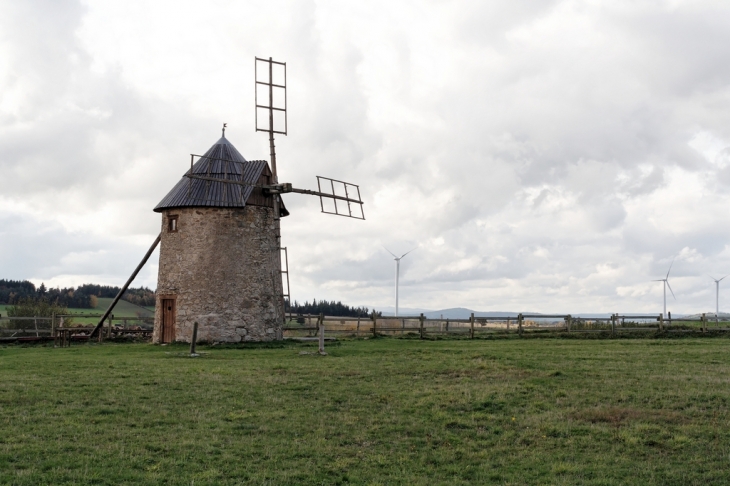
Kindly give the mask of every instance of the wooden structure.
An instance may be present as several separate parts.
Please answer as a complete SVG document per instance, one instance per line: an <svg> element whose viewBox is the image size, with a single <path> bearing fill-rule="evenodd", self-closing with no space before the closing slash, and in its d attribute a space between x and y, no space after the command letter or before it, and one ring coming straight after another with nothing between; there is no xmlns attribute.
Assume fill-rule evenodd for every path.
<svg viewBox="0 0 730 486"><path fill-rule="evenodd" d="M318 190L294 188L291 183L279 183L274 139L275 133L287 135L286 64L268 59L255 58L256 71L255 88L256 131L269 132L271 165L262 160L247 161L225 137L226 123L221 138L202 156L191 154L190 168L154 210L162 215L161 233L99 322L91 335L100 331L104 320L159 243L161 247L153 342L191 341L194 323L198 323L198 339L211 342L261 341L282 338L286 301L289 297L288 282L288 259L280 239L280 218L289 214L281 198L286 192L319 196L322 212L365 220L359 186L343 181L317 176ZM267 115L268 125L259 127L259 111ZM275 114L282 116L283 127L276 127ZM278 80L275 72L281 68L284 75ZM259 77L259 66L262 62L266 65ZM267 91L259 98L259 87Z"/></svg>
<svg viewBox="0 0 730 486"><path fill-rule="evenodd" d="M154 209L162 215L162 222L154 342L167 343L178 341L190 342L194 323L198 321L200 341L232 342L273 340L280 337L284 314L283 289L277 237L277 220L289 214L279 196L268 193L263 189L272 183L272 173L266 161L247 161L225 136L225 128L222 137L202 156L191 156L191 168Z"/></svg>

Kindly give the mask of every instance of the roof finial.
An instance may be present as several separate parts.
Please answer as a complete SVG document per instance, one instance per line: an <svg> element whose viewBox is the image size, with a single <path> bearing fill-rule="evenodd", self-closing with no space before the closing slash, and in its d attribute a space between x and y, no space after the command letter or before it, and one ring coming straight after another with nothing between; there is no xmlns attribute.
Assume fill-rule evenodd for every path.
<svg viewBox="0 0 730 486"><path fill-rule="evenodd" d="M228 123L223 123L222 133L222 137L225 138L225 132L227 124Z"/></svg>

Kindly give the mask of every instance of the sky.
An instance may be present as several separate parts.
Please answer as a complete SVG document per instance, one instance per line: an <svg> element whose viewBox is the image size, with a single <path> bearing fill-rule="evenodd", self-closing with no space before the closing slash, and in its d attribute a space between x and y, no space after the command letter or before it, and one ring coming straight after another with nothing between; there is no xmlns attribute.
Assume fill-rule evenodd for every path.
<svg viewBox="0 0 730 486"><path fill-rule="evenodd" d="M317 197L291 194L284 198L291 215L282 220L282 244L288 248L292 300L326 299L384 309L394 305L394 261L385 248L399 255L415 248L401 263L400 306L429 309L464 307L482 311L581 312L662 312L662 279L672 262L668 310L678 313L713 312L716 295L712 278L730 274L730 6L724 1L426 1L148 1L0 0L0 278L26 279L49 286L74 286L89 282L122 286L160 230L161 216L152 210L188 168L190 153L202 154L219 138L221 125L228 122L227 137L247 159L268 159L268 135L254 131L254 56L287 62L289 134L276 138L279 180L303 188L315 188L317 174L360 185L366 221L321 214ZM156 252L133 285L156 286L158 257ZM720 309L730 310L730 294L720 293Z"/></svg>

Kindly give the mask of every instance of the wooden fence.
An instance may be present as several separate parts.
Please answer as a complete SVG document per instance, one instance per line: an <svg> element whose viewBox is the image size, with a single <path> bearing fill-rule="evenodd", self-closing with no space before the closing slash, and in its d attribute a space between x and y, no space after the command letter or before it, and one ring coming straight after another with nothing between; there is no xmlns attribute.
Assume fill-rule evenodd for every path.
<svg viewBox="0 0 730 486"><path fill-rule="evenodd" d="M90 332L94 329L93 325L78 324L73 321L92 319L99 319L103 314L67 314L48 317L0 317L0 342L47 341L53 340L56 344L67 345L73 340L81 341L89 339ZM107 320L103 332L98 334L100 339L123 336L139 335L144 336L151 335L154 317L116 317L112 315Z"/></svg>
<svg viewBox="0 0 730 486"><path fill-rule="evenodd" d="M719 319L713 314L706 314L693 318L664 318L661 314L656 316L615 314L602 318L565 315L531 315L475 317L473 313L468 319L427 318L422 314L418 316L388 316L338 317L318 315L289 315L283 328L283 338L298 339L318 339L322 344L324 337L320 329L330 336L373 337L381 335L417 337L423 339L433 336L449 336L473 339L490 335L554 333L610 333L614 335L624 333L653 331L674 333L687 332L730 331L730 322L726 319ZM73 341L88 340L93 326L69 325L69 319L101 318L101 315L55 315L51 317L0 317L0 342L31 341L53 341L63 346ZM139 335L145 337L151 335L154 318L109 316L98 340L114 337Z"/></svg>
<svg viewBox="0 0 730 486"><path fill-rule="evenodd" d="M399 336L416 336L422 339L431 336L453 336L473 339L477 337L492 334L512 334L523 335L533 333L608 333L615 334L641 331L678 332L687 332L730 331L730 322L726 319L719 319L714 315L703 314L694 318L665 318L661 315L654 316L613 314L609 317L584 317L568 315L531 315L475 317L473 313L468 319L459 319L427 318L422 314L418 316L378 317L373 315L356 318L309 315L287 315L287 323L283 329L285 338L304 339L318 337L320 326L324 326L325 332L332 335L360 337L384 335Z"/></svg>

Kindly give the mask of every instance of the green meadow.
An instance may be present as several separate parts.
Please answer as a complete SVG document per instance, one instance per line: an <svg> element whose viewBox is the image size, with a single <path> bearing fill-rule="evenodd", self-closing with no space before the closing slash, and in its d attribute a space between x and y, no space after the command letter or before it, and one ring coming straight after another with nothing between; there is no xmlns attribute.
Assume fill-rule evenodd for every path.
<svg viewBox="0 0 730 486"><path fill-rule="evenodd" d="M98 303L96 308L69 308L68 313L74 315L73 322L76 324L96 324L98 321L98 317L83 317L90 315L98 316L104 313L113 300L112 298L98 298ZM154 307L148 308L135 305L122 299L117 304L114 309L113 314L115 318L154 317ZM7 309L11 305L0 305L0 314L3 318L8 316Z"/></svg>
<svg viewBox="0 0 730 486"><path fill-rule="evenodd" d="M389 338L346 340L327 346L328 356L318 356L314 345L289 342L260 345L199 347L200 358L187 357L187 347L140 344L82 344L69 348L0 346L0 484L28 485L49 484L283 485L318 484L497 484L678 485L730 483L730 340L722 337L686 339L529 339L425 341Z"/></svg>

